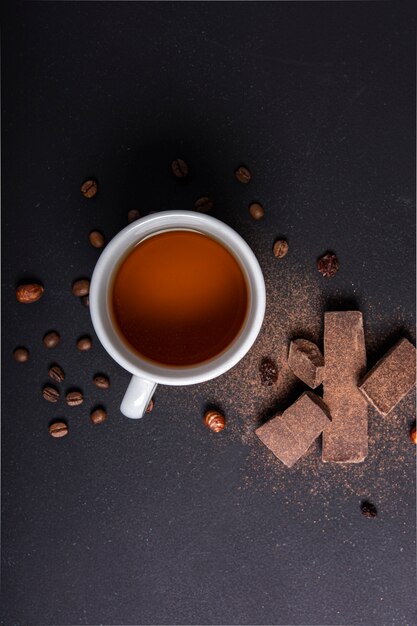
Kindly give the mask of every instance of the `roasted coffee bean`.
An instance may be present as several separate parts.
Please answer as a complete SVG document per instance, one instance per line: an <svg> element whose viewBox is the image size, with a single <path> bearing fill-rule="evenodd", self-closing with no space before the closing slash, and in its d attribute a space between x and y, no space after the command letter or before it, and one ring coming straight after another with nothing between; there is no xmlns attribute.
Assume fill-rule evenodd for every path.
<svg viewBox="0 0 417 626"><path fill-rule="evenodd" d="M103 234L99 231L94 230L90 232L89 237L89 241L92 246L96 248L101 248L103 247L105 242Z"/></svg>
<svg viewBox="0 0 417 626"><path fill-rule="evenodd" d="M82 184L80 189L85 198L91 198L95 196L98 190L98 186L97 182L93 179L88 179L90 180L87 180Z"/></svg>
<svg viewBox="0 0 417 626"><path fill-rule="evenodd" d="M204 422L208 428L209 428L215 433L219 432L225 428L225 419L223 415L217 411L213 410L210 410L205 413L204 418Z"/></svg>
<svg viewBox="0 0 417 626"><path fill-rule="evenodd" d="M83 395L80 391L74 390L75 391L68 392L66 395L66 401L69 407L70 406L78 406L83 403L84 397L83 399Z"/></svg>
<svg viewBox="0 0 417 626"><path fill-rule="evenodd" d="M151 399L147 406L145 413L150 413L153 409L154 405L154 401L155 400Z"/></svg>
<svg viewBox="0 0 417 626"><path fill-rule="evenodd" d="M51 436L55 438L59 438L63 437L67 435L69 430L67 425L66 423L61 421L57 421L50 424L49 428L49 432Z"/></svg>
<svg viewBox="0 0 417 626"><path fill-rule="evenodd" d="M60 391L55 388L51 386L45 386L43 389L42 393L45 400L49 402L54 403L58 402L60 395Z"/></svg>
<svg viewBox="0 0 417 626"><path fill-rule="evenodd" d="M60 340L60 334L55 331L49 331L43 338L43 342L46 348L53 348L55 347L59 344Z"/></svg>
<svg viewBox="0 0 417 626"><path fill-rule="evenodd" d="M44 292L44 288L41 284L33 283L31 284L26 284L18 286L15 293L18 302L27 304L36 302L41 298Z"/></svg>
<svg viewBox="0 0 417 626"><path fill-rule="evenodd" d="M330 252L320 258L317 262L317 268L320 273L325 277L332 277L338 272L340 265L338 260L335 254Z"/></svg>
<svg viewBox="0 0 417 626"><path fill-rule="evenodd" d="M98 408L93 411L92 411L90 415L90 419L93 424L99 424L103 422L108 418L107 414L103 408Z"/></svg>
<svg viewBox="0 0 417 626"><path fill-rule="evenodd" d="M110 381L108 377L104 375L101 374L99 375L94 376L93 381L96 387L100 388L101 389L106 389L110 387Z"/></svg>
<svg viewBox="0 0 417 626"><path fill-rule="evenodd" d="M251 216L253 219L258 220L264 217L264 209L260 203L254 202L249 205L249 212Z"/></svg>
<svg viewBox="0 0 417 626"><path fill-rule="evenodd" d="M235 176L238 181L244 184L246 184L250 182L251 178L251 173L248 168L244 167L245 166L240 166L235 172Z"/></svg>
<svg viewBox="0 0 417 626"><path fill-rule="evenodd" d="M178 158L180 159L175 159L171 164L171 170L174 175L178 178L183 178L187 177L189 170L187 163L182 159Z"/></svg>
<svg viewBox="0 0 417 626"><path fill-rule="evenodd" d="M131 223L134 221L135 221L140 218L140 214L138 210L134 209L129 210L129 211L127 215L128 218L128 222Z"/></svg>
<svg viewBox="0 0 417 626"><path fill-rule="evenodd" d="M65 378L65 374L61 367L58 365L54 365L52 366L51 366L48 373L50 378L55 381L59 383L63 382Z"/></svg>
<svg viewBox="0 0 417 626"><path fill-rule="evenodd" d="M280 259L284 257L287 253L289 248L287 241L283 239L280 239L274 242L273 251L275 257Z"/></svg>
<svg viewBox="0 0 417 626"><path fill-rule="evenodd" d="M207 196L203 196L196 201L194 205L195 210L202 212L208 212L213 208L214 204L212 200L208 197Z"/></svg>
<svg viewBox="0 0 417 626"><path fill-rule="evenodd" d="M371 503L367 501L361 503L361 514L368 518L373 518L377 516L377 510L374 504Z"/></svg>
<svg viewBox="0 0 417 626"><path fill-rule="evenodd" d="M409 433L412 443L416 444L417 442L416 425L414 424L411 428Z"/></svg>
<svg viewBox="0 0 417 626"><path fill-rule="evenodd" d="M87 279L80 279L76 281L75 281L72 286L72 294L78 297L81 297L89 294L90 285L90 281Z"/></svg>
<svg viewBox="0 0 417 626"><path fill-rule="evenodd" d="M85 336L78 339L76 344L77 348L81 351L87 351L91 349L92 345L92 341L90 337L86 336Z"/></svg>
<svg viewBox="0 0 417 626"><path fill-rule="evenodd" d="M14 359L18 362L21 363L25 362L29 360L29 352L26 348L22 347L18 348L16 348L13 352Z"/></svg>
<svg viewBox="0 0 417 626"><path fill-rule="evenodd" d="M275 365L273 361L268 357L263 358L259 367L261 382L264 386L270 386L276 383L278 377L278 373Z"/></svg>
<svg viewBox="0 0 417 626"><path fill-rule="evenodd" d="M81 302L85 307L89 307L89 295L85 295L80 298Z"/></svg>

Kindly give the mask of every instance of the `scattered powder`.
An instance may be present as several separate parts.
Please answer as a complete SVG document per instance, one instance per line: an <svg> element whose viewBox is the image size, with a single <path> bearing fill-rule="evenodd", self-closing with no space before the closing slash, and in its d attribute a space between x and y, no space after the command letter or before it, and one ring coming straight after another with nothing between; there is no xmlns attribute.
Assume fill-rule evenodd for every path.
<svg viewBox="0 0 417 626"><path fill-rule="evenodd" d="M206 408L217 408L223 412L227 421L226 428L213 443L219 450L237 442L248 451L240 469L241 477L239 489L275 492L281 492L287 500L303 508L307 495L328 502L335 492L381 502L409 491L410 480L414 481L414 460L415 446L410 443L408 433L416 412L415 394L411 392L385 419L369 407L369 452L366 461L356 464L328 464L321 461L321 437L313 443L308 452L291 468L286 467L259 441L254 432L258 426L293 403L308 388L292 373L287 364L287 357L290 340L301 337L311 340L322 350L324 313L327 307L323 294L322 279L315 270L295 263L290 257L278 264L268 251L257 255L265 277L267 299L265 321L256 342L240 363L219 378L194 386L169 388L173 403L195 408L197 420L202 420ZM360 308L364 314L368 367L390 347L394 335L412 326L409 313L398 308L388 313L363 300L358 306L353 305L339 308L351 309ZM265 356L272 358L278 367L278 382L270 387L261 385L258 365ZM203 429L196 429L193 421L187 425L193 429L193 436L205 439L208 433ZM171 416L184 427L184 417L180 414ZM322 396L322 386L314 391ZM406 332L406 336L413 340L411 334Z"/></svg>
<svg viewBox="0 0 417 626"><path fill-rule="evenodd" d="M401 496L404 492L408 492L415 476L414 459L414 448L409 439L408 433L416 407L414 394L410 393L387 417L383 418L373 409L369 409L369 449L368 456L364 462L356 464L330 464L321 462L321 439L316 440L306 455L295 464L293 468L288 469L277 459L254 437L249 447L243 479L243 488L277 491L291 491L292 486L305 485L305 489L310 495L327 500L337 491L341 490L347 495L355 495L359 498L370 498L380 502Z"/></svg>

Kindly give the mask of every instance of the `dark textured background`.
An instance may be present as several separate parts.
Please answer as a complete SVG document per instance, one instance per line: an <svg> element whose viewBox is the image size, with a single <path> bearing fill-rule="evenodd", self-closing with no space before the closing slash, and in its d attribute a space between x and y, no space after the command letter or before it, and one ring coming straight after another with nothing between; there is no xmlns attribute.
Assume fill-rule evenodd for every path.
<svg viewBox="0 0 417 626"><path fill-rule="evenodd" d="M329 247L338 252L343 267L334 281L319 281L325 306L353 303L364 311L368 334L373 337L372 361L402 332L413 338L415 300L414 189L415 11L402 2L220 3L6 2L2 10L2 147L3 345L2 480L2 625L93 624L415 624L415 450L406 437L415 414L412 402L402 403L394 453L387 444L380 457L390 469L371 462L362 494L335 487L322 496L317 477L297 473L273 490L262 487L262 475L242 488L242 470L250 477L245 444L225 431L217 438L203 428L200 417L207 399L204 387L178 390L158 387L154 413L138 423L124 418L117 409L130 376L115 365L96 341L90 353L78 354L73 345L78 336L92 330L88 311L69 292L74 278L90 276L99 252L88 245L88 231L99 227L109 239L125 225L128 209L192 208L194 199L209 192L217 201L213 214L236 228L260 255L280 233L288 237L291 250L287 267L297 260L315 279L314 259ZM86 394L84 407L47 406L40 393L51 361L57 361L66 369L68 385L79 385ZM33 278L43 281L47 293L33 306L20 306L13 297L16 283ZM187 159L194 173L188 185L180 185L169 172L169 162L179 155ZM48 435L48 421L61 415L68 420L71 435L57 442ZM360 498L368 496L378 503L386 492L377 520L365 520L359 513ZM88 421L89 408L103 401L111 418L96 429ZM254 175L250 188L237 184L232 173L239 162L248 163ZM42 335L53 327L61 332L62 342L53 354L42 348ZM260 224L250 221L246 204L255 198L264 202L267 215ZM82 180L96 176L101 192L89 202L78 192ZM104 395L91 385L91 375L104 370L111 376L112 389ZM11 353L16 345L29 346L32 360L23 366L14 362ZM215 399L220 403L228 392L226 382ZM373 450L383 445L381 429Z"/></svg>

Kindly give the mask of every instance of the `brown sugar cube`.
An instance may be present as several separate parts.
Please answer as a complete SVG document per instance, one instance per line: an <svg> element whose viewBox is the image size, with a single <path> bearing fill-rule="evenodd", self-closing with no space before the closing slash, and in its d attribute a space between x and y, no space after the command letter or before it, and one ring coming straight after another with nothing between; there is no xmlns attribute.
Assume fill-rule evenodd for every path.
<svg viewBox="0 0 417 626"><path fill-rule="evenodd" d="M260 440L288 467L292 467L297 460L306 453L313 442L330 423L328 411L323 401L311 392L306 392L282 414L278 414L272 419L255 431Z"/></svg>
<svg viewBox="0 0 417 626"><path fill-rule="evenodd" d="M390 349L366 375L361 382L359 387L365 397L383 416L387 415L416 384L416 348L406 338L402 338L397 344Z"/></svg>
<svg viewBox="0 0 417 626"><path fill-rule="evenodd" d="M332 419L331 425L326 430L323 435L322 461L326 462L347 463L360 463L366 458L368 450L368 409L366 401L357 386L366 369L366 355L362 313L358 311L325 312L324 329L324 354L325 364L323 384L323 399L329 409Z"/></svg>
<svg viewBox="0 0 417 626"><path fill-rule="evenodd" d="M305 339L297 339L290 342L288 360L288 364L293 373L301 380L313 389L322 383L324 372L324 359L318 347L313 343Z"/></svg>

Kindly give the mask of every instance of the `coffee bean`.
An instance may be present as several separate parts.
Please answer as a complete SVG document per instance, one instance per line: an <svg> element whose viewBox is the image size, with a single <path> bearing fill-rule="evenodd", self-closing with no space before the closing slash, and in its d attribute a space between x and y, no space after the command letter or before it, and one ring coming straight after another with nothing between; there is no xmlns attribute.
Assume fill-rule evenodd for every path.
<svg viewBox="0 0 417 626"><path fill-rule="evenodd" d="M52 366L51 366L48 373L50 378L55 381L59 383L63 382L65 378L65 374L61 367L58 365L54 365Z"/></svg>
<svg viewBox="0 0 417 626"><path fill-rule="evenodd" d="M253 219L258 220L264 217L264 209L260 203L254 202L249 205L249 212L251 216Z"/></svg>
<svg viewBox="0 0 417 626"><path fill-rule="evenodd" d="M78 406L83 403L84 397L83 399L83 395L80 391L74 390L75 391L68 392L66 395L66 401L68 405L69 406Z"/></svg>
<svg viewBox="0 0 417 626"><path fill-rule="evenodd" d="M63 437L67 435L69 431L67 424L64 422L57 421L50 424L49 428L49 432L51 436L55 438L59 438Z"/></svg>
<svg viewBox="0 0 417 626"><path fill-rule="evenodd" d="M15 293L17 301L24 304L33 303L39 300L42 296L44 292L44 287L39 284L34 283L30 284L26 284L18 286Z"/></svg>
<svg viewBox="0 0 417 626"><path fill-rule="evenodd" d="M130 209L127 215L129 224L130 222L131 224L134 220L135 221L140 218L140 214L138 210L134 209L131 210Z"/></svg>
<svg viewBox="0 0 417 626"><path fill-rule="evenodd" d="M91 422L96 425L96 424L100 424L105 421L108 417L107 414L103 408L98 408L91 412L90 417Z"/></svg>
<svg viewBox="0 0 417 626"><path fill-rule="evenodd" d="M108 377L104 375L95 375L93 379L95 386L101 389L106 389L110 387L110 381Z"/></svg>
<svg viewBox="0 0 417 626"><path fill-rule="evenodd" d="M330 252L321 257L317 262L317 268L320 273L325 277L333 277L338 272L340 265L338 260L335 254Z"/></svg>
<svg viewBox="0 0 417 626"><path fill-rule="evenodd" d="M92 341L90 337L86 336L85 336L78 339L76 344L77 348L81 351L87 351L91 349L92 345Z"/></svg>
<svg viewBox="0 0 417 626"><path fill-rule="evenodd" d="M155 400L151 399L148 404L145 412L148 413L149 413L153 410L154 406L154 401Z"/></svg>
<svg viewBox="0 0 417 626"><path fill-rule="evenodd" d="M195 210L202 212L208 212L213 208L214 204L212 200L208 197L207 196L203 196L196 201L194 205Z"/></svg>
<svg viewBox="0 0 417 626"><path fill-rule="evenodd" d="M411 428L409 434L412 443L417 444L416 423Z"/></svg>
<svg viewBox="0 0 417 626"><path fill-rule="evenodd" d="M273 361L268 357L264 357L261 362L259 369L260 374L261 382L264 386L270 386L274 384L277 380L278 374L276 367Z"/></svg>
<svg viewBox="0 0 417 626"><path fill-rule="evenodd" d="M87 279L80 279L76 281L75 281L72 286L72 294L78 297L81 297L89 294L90 285L90 281Z"/></svg>
<svg viewBox="0 0 417 626"><path fill-rule="evenodd" d="M273 251L275 257L280 259L284 257L287 253L289 248L287 241L283 239L280 239L274 242Z"/></svg>
<svg viewBox="0 0 417 626"><path fill-rule="evenodd" d="M86 295L80 298L81 302L85 307L89 307L89 295Z"/></svg>
<svg viewBox="0 0 417 626"><path fill-rule="evenodd" d="M367 501L361 503L361 514L368 518L373 518L377 516L377 510L374 504L371 503Z"/></svg>
<svg viewBox="0 0 417 626"><path fill-rule="evenodd" d="M95 196L98 190L98 186L97 182L93 179L88 179L90 180L87 180L82 184L80 189L85 198L91 198Z"/></svg>
<svg viewBox="0 0 417 626"><path fill-rule="evenodd" d="M235 172L235 176L238 181L244 184L246 184L250 182L251 178L251 173L246 167L242 166L240 166Z"/></svg>
<svg viewBox="0 0 417 626"><path fill-rule="evenodd" d="M45 400L49 402L54 403L58 402L60 395L60 391L55 388L51 386L45 386L43 389L42 393Z"/></svg>
<svg viewBox="0 0 417 626"><path fill-rule="evenodd" d="M46 348L53 348L55 347L59 344L60 340L60 334L55 331L49 331L43 338L43 342Z"/></svg>
<svg viewBox="0 0 417 626"><path fill-rule="evenodd" d="M183 160L179 158L180 159L175 159L171 164L171 169L173 174L178 178L183 178L187 177L189 170L187 163Z"/></svg>
<svg viewBox="0 0 417 626"><path fill-rule="evenodd" d="M14 359L18 362L21 363L25 362L29 360L29 352L26 348L20 347L21 348L16 348L13 352Z"/></svg>
<svg viewBox="0 0 417 626"><path fill-rule="evenodd" d="M92 246L96 248L102 248L104 245L104 238L103 234L99 231L94 230L96 231L91 231L89 235L89 241Z"/></svg>
<svg viewBox="0 0 417 626"><path fill-rule="evenodd" d="M204 422L206 426L216 433L219 432L225 428L225 419L223 415L217 411L213 410L210 410L205 413L204 418Z"/></svg>

